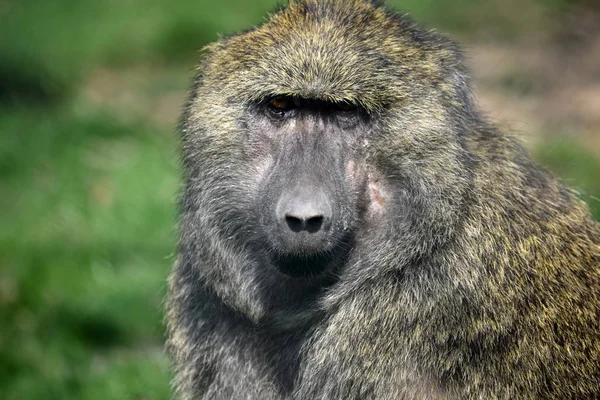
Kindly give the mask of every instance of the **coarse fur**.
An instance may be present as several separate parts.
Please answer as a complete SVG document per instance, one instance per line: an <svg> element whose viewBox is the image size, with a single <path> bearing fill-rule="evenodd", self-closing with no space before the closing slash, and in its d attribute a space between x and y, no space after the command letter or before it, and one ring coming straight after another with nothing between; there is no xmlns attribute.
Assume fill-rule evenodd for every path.
<svg viewBox="0 0 600 400"><path fill-rule="evenodd" d="M169 347L177 371L174 386L181 399L494 399L498 398L591 399L600 397L600 229L576 194L533 163L520 145L487 122L474 105L462 55L453 42L390 11L379 2L364 0L293 0L261 26L208 45L181 121L183 160L186 178L182 201L178 260L169 279L168 309ZM353 103L362 116L349 128L334 124L322 131L350 135L321 142L310 150L332 165L332 179L304 163L319 188L345 181L329 198L338 222L326 236L339 253L323 273L298 278L277 271L271 258L281 246L268 227L274 189L264 182L290 182L299 169L285 164L286 156L275 158L263 144L276 148L278 137L259 138L272 130L303 129L301 124L272 122L261 114L263 103L279 96L332 104ZM334 140L333 157L323 150ZM302 133L308 138L316 125Z"/></svg>

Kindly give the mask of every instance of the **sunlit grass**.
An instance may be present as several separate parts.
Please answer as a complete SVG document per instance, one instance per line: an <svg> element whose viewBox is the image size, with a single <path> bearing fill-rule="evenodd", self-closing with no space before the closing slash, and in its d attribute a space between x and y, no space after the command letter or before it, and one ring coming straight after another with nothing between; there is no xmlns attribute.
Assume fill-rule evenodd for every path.
<svg viewBox="0 0 600 400"><path fill-rule="evenodd" d="M6 211L0 214L0 362L0 397L4 399L135 398L168 399L168 367L163 351L162 302L167 274L172 262L177 184L176 161L173 137L144 126L118 124L110 115L81 113L67 109L31 112L16 108L0 116L1 182L1 207Z"/></svg>

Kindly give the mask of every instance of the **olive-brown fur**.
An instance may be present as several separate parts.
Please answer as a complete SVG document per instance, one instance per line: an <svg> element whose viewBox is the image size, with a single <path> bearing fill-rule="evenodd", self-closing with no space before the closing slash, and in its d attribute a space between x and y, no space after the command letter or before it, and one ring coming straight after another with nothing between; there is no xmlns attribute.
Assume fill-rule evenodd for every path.
<svg viewBox="0 0 600 400"><path fill-rule="evenodd" d="M600 398L600 228L576 194L534 163L520 145L487 122L474 105L462 55L455 44L370 0L295 0L253 30L222 39L207 47L181 121L183 161L186 179L182 197L178 261L169 279L168 309L169 347L176 369L175 388L181 399L535 399ZM356 185L357 220L351 245L337 270L313 279L294 279L270 269L253 243L262 236L255 230L254 202L264 149L249 151L244 138L254 120L248 114L273 95L356 104L367 116L369 132L355 156L360 185Z"/></svg>

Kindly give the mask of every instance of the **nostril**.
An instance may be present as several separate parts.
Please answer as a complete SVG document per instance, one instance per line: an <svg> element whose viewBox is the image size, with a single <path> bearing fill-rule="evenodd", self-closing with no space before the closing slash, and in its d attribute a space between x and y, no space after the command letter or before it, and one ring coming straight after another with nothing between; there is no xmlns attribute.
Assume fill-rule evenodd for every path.
<svg viewBox="0 0 600 400"><path fill-rule="evenodd" d="M324 217L320 215L319 216L315 216L310 218L306 221L306 229L309 233L313 233L318 232L321 228L323 224Z"/></svg>
<svg viewBox="0 0 600 400"><path fill-rule="evenodd" d="M294 232L299 232L304 229L303 228L303 223L302 219L290 215L286 215L285 218L287 224L290 229Z"/></svg>
<svg viewBox="0 0 600 400"><path fill-rule="evenodd" d="M321 230L323 224L324 218L322 215L313 216L306 219L301 218L291 215L286 215L285 220L288 226L292 231L297 233L302 231L306 231L310 233L315 233Z"/></svg>

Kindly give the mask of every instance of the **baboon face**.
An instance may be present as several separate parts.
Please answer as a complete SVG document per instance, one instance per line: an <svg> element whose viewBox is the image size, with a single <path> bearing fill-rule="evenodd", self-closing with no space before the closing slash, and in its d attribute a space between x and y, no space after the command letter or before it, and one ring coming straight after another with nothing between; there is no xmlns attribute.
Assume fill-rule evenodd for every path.
<svg viewBox="0 0 600 400"><path fill-rule="evenodd" d="M248 120L243 150L254 165L254 209L263 241L262 247L269 249L269 259L282 273L292 276L317 276L330 267L349 250L357 223L365 205L364 190L367 176L364 147L369 129L369 119L360 107L350 102L335 102L288 96L276 96L251 105L248 109Z"/></svg>

